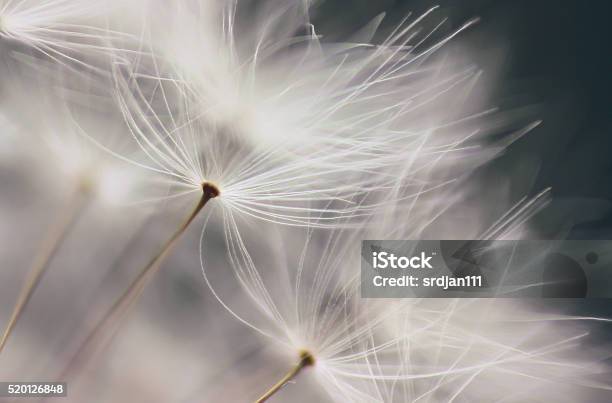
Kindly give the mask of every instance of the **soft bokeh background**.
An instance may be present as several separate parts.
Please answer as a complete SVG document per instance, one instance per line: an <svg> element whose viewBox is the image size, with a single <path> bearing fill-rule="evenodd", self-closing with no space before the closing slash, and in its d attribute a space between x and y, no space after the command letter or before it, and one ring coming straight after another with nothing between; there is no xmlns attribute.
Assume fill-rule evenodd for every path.
<svg viewBox="0 0 612 403"><path fill-rule="evenodd" d="M542 119L544 123L512 145L502 157L476 171L464 200L440 220L439 228L454 228L464 216L490 218L487 196L503 177L516 195L535 194L550 185L554 201L534 219L535 233L542 238L564 236L583 239L612 237L612 179L610 99L612 92L612 58L608 57L611 25L607 22L612 8L607 2L462 0L439 2L448 19L448 31L477 15L481 22L466 32L451 47L454 52L464 52L483 69L482 81L490 101L504 109L518 109L521 118ZM199 225L194 225L172 253L108 348L69 386L71 402L240 402L253 400L291 364L286 357L278 357L261 340L222 309L207 290L199 268ZM162 204L149 214L128 213L129 219L114 217L91 205L72 231L37 290L0 359L0 380L38 381L54 379L89 328L139 268L175 227L182 217L167 213ZM22 162L10 159L14 145L9 135L0 146L1 161L0 170L0 323L6 322L31 260L62 202L61 196L40 191L44 188L25 171ZM426 1L351 1L327 0L313 16L318 32L335 40L347 35L384 10L388 13L380 34L386 32L410 10L418 14L433 5ZM589 316L612 317L609 301L601 300L533 301L533 310L569 312ZM287 385L286 389L299 388L299 393L281 393L275 401L298 402L324 401L324 394L309 386L308 376L303 385ZM591 343L601 345L612 339L612 329L604 324L591 324ZM207 241L223 248L221 232ZM236 292L237 305L249 303ZM609 401L604 394L593 398Z"/></svg>

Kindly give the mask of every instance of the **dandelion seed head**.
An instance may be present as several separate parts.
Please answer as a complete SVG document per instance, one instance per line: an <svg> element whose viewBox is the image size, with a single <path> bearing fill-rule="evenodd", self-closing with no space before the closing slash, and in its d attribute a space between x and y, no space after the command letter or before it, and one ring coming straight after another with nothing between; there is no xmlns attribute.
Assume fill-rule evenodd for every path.
<svg viewBox="0 0 612 403"><path fill-rule="evenodd" d="M460 94L469 92L477 70L457 67L451 75L448 66L431 60L433 54L459 32L441 39L429 48L424 45L425 39L436 35L435 31L418 34L420 22L432 13L404 22L381 43L375 44L371 40L383 18L376 18L354 42L328 43L322 41L309 20L310 2L296 1L285 2L265 1L258 3L258 12L249 9L249 2L238 2L202 4L194 10L180 6L167 12L175 17L177 27L168 35L177 37L168 39L167 20L160 28L160 37L168 43L159 50L169 59L178 79L186 85L186 91L201 115L218 126L233 128L227 132L255 146L272 144L304 155L323 144L335 144L340 151L359 142L371 156L384 144L390 147L394 140L407 142L412 136L421 137L451 116L457 105L450 109L438 101L450 92ZM241 17L242 7L249 11L249 19ZM428 117L433 124L425 125Z"/></svg>
<svg viewBox="0 0 612 403"><path fill-rule="evenodd" d="M269 252L276 257L247 254L247 245L228 249L228 260L235 269L236 279L250 302L243 306L233 304L235 297L222 294L212 281L205 259L206 249L202 250L202 267L206 282L227 310L265 339L280 353L295 360L305 350L316 360L309 370L318 384L334 401L371 402L410 402L434 399L449 401L473 400L486 395L489 401L504 397L511 401L521 401L523 395L515 390L516 385L524 385L546 396L556 396L546 385L556 385L565 391L557 398L569 402L605 389L607 385L589 381L604 368L594 360L590 350L578 347L587 334L581 326L564 326L562 315L537 314L520 302L470 299L364 299L360 298L359 257L360 239L369 239L369 235L343 230L330 233L311 230L302 249L298 248L280 233L277 238L267 231L267 240L275 246ZM546 192L534 198L522 200L482 233L482 237L498 237L504 239L519 228L545 204Z"/></svg>
<svg viewBox="0 0 612 403"><path fill-rule="evenodd" d="M26 166L34 179L44 185L44 191L53 194L79 189L106 205L115 206L131 203L143 179L139 172L110 154L106 148L111 145L126 152L131 152L125 147L124 135L120 118L108 103L103 93L98 93L91 76L81 75L67 79L65 71L51 62L38 61L33 68L38 75L30 75L28 69L22 69L23 79L5 86L5 97L9 102L10 108L6 107L7 116L23 149L20 162ZM29 110L25 115L22 110Z"/></svg>
<svg viewBox="0 0 612 403"><path fill-rule="evenodd" d="M203 182L202 185L203 194L211 198L215 198L219 196L221 192L218 186L215 184L211 182Z"/></svg>
<svg viewBox="0 0 612 403"><path fill-rule="evenodd" d="M478 152L478 163L464 143L481 131L465 121L479 121L480 114L463 116L465 101L478 77L478 69L435 60L434 54L472 22L445 36L436 37L437 28L422 33L418 26L436 10L404 21L378 44L371 41L383 18L377 18L351 43L323 43L309 19L310 2L294 1L286 2L262 1L252 18L241 18L241 12L248 10L249 2L193 2L160 5L162 20L151 28L152 39L160 41L155 47L164 57L154 58L150 64L115 63L116 96L135 143L143 150L143 159L131 161L171 184L171 197L196 193L204 181L213 181L223 190L218 202L227 211L227 225L235 226L236 217L251 218L288 225L334 225L350 216L357 222L371 215L395 198L413 200L446 184L445 180L433 179L435 171L457 176L466 168L457 169L456 160L471 168L489 159L493 153Z"/></svg>
<svg viewBox="0 0 612 403"><path fill-rule="evenodd" d="M139 54L136 36L113 29L107 19L121 3L113 1L107 2L94 2L87 0L1 0L0 5L0 38L9 43L15 52L11 52L11 59L18 61L24 55L33 55L41 60L52 61L58 65L71 70L74 75L83 74L84 70L97 72L102 75L108 75L107 68L103 66L111 53L116 57L125 57L129 54ZM113 22L120 19L116 14Z"/></svg>
<svg viewBox="0 0 612 403"><path fill-rule="evenodd" d="M299 351L299 356L301 361L304 362L306 366L311 366L315 365L316 361L316 360L313 354L309 351L305 349L303 349Z"/></svg>

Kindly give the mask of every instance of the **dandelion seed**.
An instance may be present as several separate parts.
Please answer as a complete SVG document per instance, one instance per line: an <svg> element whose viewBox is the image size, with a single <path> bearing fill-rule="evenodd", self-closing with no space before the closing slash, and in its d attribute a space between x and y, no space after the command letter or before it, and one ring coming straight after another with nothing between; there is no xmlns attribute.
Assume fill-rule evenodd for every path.
<svg viewBox="0 0 612 403"><path fill-rule="evenodd" d="M157 38L162 44L154 48L164 56L150 66L128 67L128 79L117 66L118 98L135 139L150 159L142 164L151 171L166 176L181 194L197 193L199 184L207 180L217 183L222 192L217 201L226 211L231 226L237 215L290 225L336 225L339 219L367 217L393 199L413 200L447 185L466 170L458 170L458 160L466 167L484 162L495 153L464 142L486 135L487 129L478 127L479 120L491 110L465 115L465 105L448 100L466 99L479 75L476 69L433 60L436 52L474 21L435 41L436 29L419 33L419 24L435 13L435 8L413 19L406 18L380 45L369 42L381 21L381 16L355 37L358 42L323 43L307 18L310 4L295 0L282 4L265 1L258 5L261 12L242 21L239 16L243 2L200 2L171 4L164 12L163 30ZM432 182L435 172L445 169L449 177Z"/></svg>
<svg viewBox="0 0 612 403"><path fill-rule="evenodd" d="M406 18L381 44L374 44L371 40L383 18L379 17L346 43L327 43L322 41L309 20L309 2L297 1L281 2L265 1L258 4L258 13L248 8L248 2L233 1L229 2L196 2L192 9L181 3L164 11L169 17L164 20L163 30L159 35L160 51L169 61L175 77L185 88L185 94L193 98L193 113L204 118L212 125L256 147L281 146L291 154L306 155L332 145L339 155L335 162L339 163L345 150L353 148L351 156L343 160L348 166L361 152L361 162L370 161L389 150L394 150L393 158L407 158L407 151L435 132L437 128L452 121L465 106L448 108L443 100L466 96L478 75L475 68L434 61L432 56L450 40L475 21L470 21L458 30L438 40L433 40L441 26L427 32L419 32L419 24L435 12L435 8L413 19ZM419 151L427 154L428 144L422 144ZM248 9L248 19L239 16ZM168 32L168 19L173 29Z"/></svg>
<svg viewBox="0 0 612 403"><path fill-rule="evenodd" d="M116 57L139 51L130 47L116 46L112 42L123 43L128 42L135 43L135 39L132 35L113 30L104 24L104 19L117 4L112 3L93 2L86 0L1 0L0 5L0 40L17 44L16 49L21 53L23 48L33 50L62 66L68 67L75 74L81 74L80 69L84 68L105 74L105 69L98 67L92 57L107 56L113 53Z"/></svg>
<svg viewBox="0 0 612 403"><path fill-rule="evenodd" d="M427 401L431 399L457 401L465 396L478 396L479 391L485 390L490 401L506 397L508 390L486 387L487 382L511 385L524 377L531 387L545 391L551 382L577 393L602 367L591 361L588 351L577 351L575 356L568 357L584 334L560 327L554 329L525 322L515 326L506 321L519 310L518 304L487 303L477 300L361 299L358 269L360 240L364 235L344 230L322 236L326 240L317 246L314 231L307 232L304 250L284 258L286 248L291 250L282 233L276 239L268 232L268 240L277 245L275 256L258 257L264 271L247 252L244 244L228 250L228 258L235 271L236 279L252 303L240 309L233 307L232 298L220 294L204 258L208 253L205 237L201 238L202 271L206 282L219 302L237 319L269 340L276 349L299 358L296 365L281 380L262 395L260 402L280 392L283 385L304 373L311 372L318 384L336 402L354 402ZM541 207L546 198L545 194L519 203L484 233L502 237L511 234ZM594 389L610 388L604 384L592 384ZM577 374L575 384L565 381ZM575 366L579 360L588 364ZM305 365L304 356L310 357ZM471 388L476 383L483 386Z"/></svg>
<svg viewBox="0 0 612 403"><path fill-rule="evenodd" d="M288 261L275 259L281 252L277 253L266 265L266 271L259 270L242 245L228 250L228 257L235 270L237 280L251 300L253 311L241 314L227 304L228 299L219 294L210 277L205 260L201 260L205 280L222 305L239 320L270 339L273 345L288 354L299 358L295 367L282 379L262 395L259 401L264 401L281 390L282 386L304 372L312 372L322 388L334 395L334 388L340 388L344 393L344 398L338 401L378 401L358 385L360 376L366 378L371 361L388 353L390 358L401 344L402 337L385 338L381 331L386 317L401 309L402 304L386 304L368 303L359 297L359 280L353 273L359 256L353 253L360 237L355 231L343 230L329 235L323 243L321 252L314 244L314 235L308 230L304 250L296 256L289 256ZM390 366L387 371L373 378L390 376L398 367L386 358L382 366ZM282 232L277 238L268 233L268 241L282 244L284 249ZM202 237L202 256L206 256L205 241ZM353 381L345 381L353 375Z"/></svg>
<svg viewBox="0 0 612 403"><path fill-rule="evenodd" d="M298 364L291 370L276 384L271 388L262 396L257 400L257 403L263 403L271 397L277 392L286 384L298 375L302 369L315 364L315 360L311 353L307 351L302 351L300 354L300 359Z"/></svg>
<svg viewBox="0 0 612 403"><path fill-rule="evenodd" d="M20 142L26 145L23 156L34 166L39 165L35 171L38 175L37 180L42 182L49 192L58 193L67 186L69 195L62 210L57 216L56 222L51 225L38 253L35 257L0 341L0 353L5 346L19 319L48 268L51 261L74 226L92 202L97 201L102 205L112 204L120 201L128 190L112 179L118 170L117 162L88 140L94 133L82 134L84 129L77 124L60 94L43 85L38 88L36 104L30 97L24 98L21 85L16 85L10 97L17 106L26 101L30 111L38 111L36 121L17 121L16 125ZM124 185L128 186L130 173L123 168L122 175L125 180ZM68 122L64 121L63 117L69 117ZM109 181L114 182L109 187Z"/></svg>

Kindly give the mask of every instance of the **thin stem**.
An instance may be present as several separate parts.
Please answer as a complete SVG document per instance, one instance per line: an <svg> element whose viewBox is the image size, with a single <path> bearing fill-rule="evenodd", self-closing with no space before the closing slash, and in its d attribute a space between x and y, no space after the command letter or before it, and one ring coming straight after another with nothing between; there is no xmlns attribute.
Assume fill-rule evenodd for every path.
<svg viewBox="0 0 612 403"><path fill-rule="evenodd" d="M81 184L67 203L55 222L50 228L44 240L41 248L39 252L36 256L23 285L20 291L17 301L0 341L0 353L2 352L18 321L45 273L48 271L49 264L75 223L83 212L87 203L89 190L85 184Z"/></svg>
<svg viewBox="0 0 612 403"><path fill-rule="evenodd" d="M87 356L90 357L95 354L95 347L102 349L105 344L103 338L106 329L113 324L118 324L123 317L139 298L148 282L161 266L161 264L173 249L177 242L207 203L211 199L217 197L219 194L218 188L211 184L206 183L202 185L203 191L202 195L197 205L173 234L164 244L157 254L142 268L137 276L130 284L121 296L115 302L106 313L89 334L61 374L59 379L64 379L71 373L73 368L80 360L81 356L91 350ZM109 331L106 339L110 339L115 331Z"/></svg>
<svg viewBox="0 0 612 403"><path fill-rule="evenodd" d="M288 382L295 378L305 367L314 365L315 361L311 353L307 351L302 351L300 354L300 361L282 378L263 395L255 403L263 403L275 394Z"/></svg>

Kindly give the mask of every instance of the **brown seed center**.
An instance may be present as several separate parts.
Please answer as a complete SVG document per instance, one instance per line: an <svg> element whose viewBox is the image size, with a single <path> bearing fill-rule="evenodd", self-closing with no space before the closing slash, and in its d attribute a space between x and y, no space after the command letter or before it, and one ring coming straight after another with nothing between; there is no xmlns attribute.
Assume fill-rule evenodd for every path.
<svg viewBox="0 0 612 403"><path fill-rule="evenodd" d="M214 184L210 182L203 182L202 184L202 188L204 195L205 195L212 199L213 198L217 197L220 195L220 191L218 187Z"/></svg>

